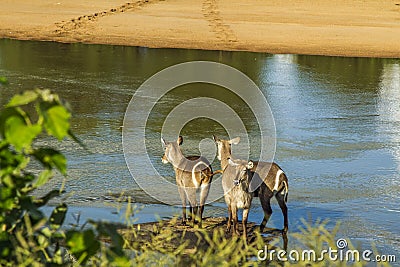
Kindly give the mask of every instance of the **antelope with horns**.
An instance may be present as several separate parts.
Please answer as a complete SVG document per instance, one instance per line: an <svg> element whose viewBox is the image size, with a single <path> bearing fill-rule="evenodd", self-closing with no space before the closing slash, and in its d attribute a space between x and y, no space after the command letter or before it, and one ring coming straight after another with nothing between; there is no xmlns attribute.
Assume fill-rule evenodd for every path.
<svg viewBox="0 0 400 267"><path fill-rule="evenodd" d="M253 192L250 192L250 184L252 177L251 169L253 168L253 162L251 161L236 160L228 159L228 164L223 172L222 179L222 185L224 192L225 201L228 207L228 219L226 232L229 232L231 228L231 224L233 220L233 235L239 235L238 224L238 217L237 215L238 209L243 209L242 221L243 235L244 239L247 240L247 230L246 226L249 212L253 196Z"/></svg>
<svg viewBox="0 0 400 267"><path fill-rule="evenodd" d="M198 212L199 224L201 228L203 209L210 189L212 178L216 173L221 173L221 171L213 172L210 164L206 158L199 156L184 156L180 147L183 141L182 135L181 137L180 135L176 142L168 142L161 138L164 149L164 154L161 161L165 164L170 163L173 165L174 170L179 193L182 203L182 224L186 225L186 210L187 200L189 201L192 224L194 225ZM197 203L196 193L199 188L200 190L200 204Z"/></svg>
<svg viewBox="0 0 400 267"><path fill-rule="evenodd" d="M260 186L254 191L254 197L259 197L264 213L264 217L260 227L260 231L263 231L272 213L272 209L270 203L271 198L275 196L280 207L284 218L284 227L283 232L286 233L288 229L288 209L286 203L287 203L288 187L288 181L287 177L281 168L275 163L254 161L252 172L258 171L253 176L253 181L260 178L263 182L259 181ZM240 140L239 136L230 140L223 140L213 136L214 141L217 144L218 152L217 158L221 161L221 169L223 170L228 167L230 158L232 157L231 148L231 144L238 144Z"/></svg>

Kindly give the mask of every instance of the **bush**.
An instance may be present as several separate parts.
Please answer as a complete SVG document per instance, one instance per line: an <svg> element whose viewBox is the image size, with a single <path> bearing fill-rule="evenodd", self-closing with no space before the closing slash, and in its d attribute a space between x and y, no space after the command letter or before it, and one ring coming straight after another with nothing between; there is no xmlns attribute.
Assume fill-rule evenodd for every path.
<svg viewBox="0 0 400 267"><path fill-rule="evenodd" d="M121 264L129 262L122 250L123 240L114 227L104 223L89 222L92 227L85 229L72 229L65 231L61 228L67 212L67 204L61 203L55 207L49 218L39 209L52 199L62 194L62 190L52 190L42 197L36 197L32 195L33 191L47 183L53 176L55 170L66 176L67 162L65 156L58 150L48 147L37 147L34 142L42 133L62 141L66 136L78 141L70 131L70 121L71 113L57 95L52 93L48 90L31 90L19 95L15 95L0 113L0 238L0 266L22 266L65 265L74 261L78 264L86 264L91 257L102 250L109 259L117 261ZM113 243L106 248L102 247L99 240L103 236L111 237ZM29 172L29 168L33 162L39 162L42 168L38 173Z"/></svg>

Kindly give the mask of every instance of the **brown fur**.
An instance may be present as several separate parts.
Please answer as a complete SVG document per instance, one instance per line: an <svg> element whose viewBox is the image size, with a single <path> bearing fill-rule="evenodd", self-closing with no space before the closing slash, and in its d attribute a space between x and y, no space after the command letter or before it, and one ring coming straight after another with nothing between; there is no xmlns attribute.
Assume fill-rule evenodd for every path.
<svg viewBox="0 0 400 267"><path fill-rule="evenodd" d="M195 156L184 156L180 147L184 139L180 136L176 142L166 142L163 138L162 141L165 151L165 152L162 158L163 163L170 163L173 165L179 194L182 202L182 211L183 215L181 223L186 224L186 209L187 201L189 201L192 224L195 224L196 216L198 215L199 224L201 225L205 202L208 195L212 180L213 175L217 173L213 173L211 166L205 157ZM199 188L200 190L200 203L197 204L196 193ZM194 172L191 171L195 168ZM196 166L200 161L200 164ZM194 175L194 180L192 175Z"/></svg>
<svg viewBox="0 0 400 267"><path fill-rule="evenodd" d="M253 196L253 192L249 190L252 177L251 169L254 163L240 160L230 161L223 173L222 180L222 184L224 191L224 195L225 201L228 207L228 219L226 232L229 232L231 228L231 223L233 222L233 235L239 235L238 224L238 214L237 216L238 209L243 209L242 227L243 229L243 237L247 240L247 228L246 226Z"/></svg>
<svg viewBox="0 0 400 267"><path fill-rule="evenodd" d="M272 209L270 203L271 198L275 196L282 211L284 218L284 227L283 232L286 233L288 229L288 210L286 205L288 192L288 181L287 177L280 167L275 163L254 161L254 166L251 170L254 172L252 183L259 184L261 185L254 191L254 197L259 197L264 213L264 217L259 229L263 231L272 213ZM232 157L231 149L231 145L239 143L239 137L231 140L225 140L219 139L215 136L213 136L214 140L217 144L219 157L221 161L221 168L224 170L228 165L228 159ZM283 173L279 176L278 187L275 193L274 190L276 174L280 169Z"/></svg>

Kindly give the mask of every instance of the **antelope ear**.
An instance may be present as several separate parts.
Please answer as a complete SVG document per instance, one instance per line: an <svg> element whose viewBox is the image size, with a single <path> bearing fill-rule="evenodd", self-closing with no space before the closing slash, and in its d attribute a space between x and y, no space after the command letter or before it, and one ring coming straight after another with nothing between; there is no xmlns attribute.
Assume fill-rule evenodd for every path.
<svg viewBox="0 0 400 267"><path fill-rule="evenodd" d="M240 137L235 137L237 138L234 138L230 140L229 139L229 144L233 144L237 145L240 141Z"/></svg>
<svg viewBox="0 0 400 267"><path fill-rule="evenodd" d="M164 147L165 147L167 146L167 142L164 140L165 139L161 137L161 142Z"/></svg>
<svg viewBox="0 0 400 267"><path fill-rule="evenodd" d="M251 161L249 161L246 167L248 168L246 169L252 169L254 167L254 163Z"/></svg>
<svg viewBox="0 0 400 267"><path fill-rule="evenodd" d="M229 165L232 166L237 166L240 164L235 163L230 157L228 160Z"/></svg>
<svg viewBox="0 0 400 267"><path fill-rule="evenodd" d="M181 145L183 142L183 137L181 136L179 136L177 140L178 145Z"/></svg>
<svg viewBox="0 0 400 267"><path fill-rule="evenodd" d="M217 137L218 136L213 135L213 139L216 144L219 140Z"/></svg>

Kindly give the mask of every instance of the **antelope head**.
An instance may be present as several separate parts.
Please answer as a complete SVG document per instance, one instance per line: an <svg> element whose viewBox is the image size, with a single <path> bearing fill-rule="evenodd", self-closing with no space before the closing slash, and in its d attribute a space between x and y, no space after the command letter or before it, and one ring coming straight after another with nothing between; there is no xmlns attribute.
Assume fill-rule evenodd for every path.
<svg viewBox="0 0 400 267"><path fill-rule="evenodd" d="M165 139L161 137L161 142L163 146L164 150L164 154L162 157L162 162L165 164L169 163L174 164L172 163L176 162L178 157L181 157L182 153L180 149L180 146L183 142L183 137L181 136L179 136L176 142L169 142L165 141Z"/></svg>

